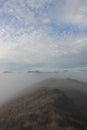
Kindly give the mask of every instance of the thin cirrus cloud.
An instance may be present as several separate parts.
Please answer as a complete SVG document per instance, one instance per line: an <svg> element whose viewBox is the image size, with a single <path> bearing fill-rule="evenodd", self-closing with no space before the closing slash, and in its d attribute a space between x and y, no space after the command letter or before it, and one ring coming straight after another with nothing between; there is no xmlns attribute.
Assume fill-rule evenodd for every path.
<svg viewBox="0 0 87 130"><path fill-rule="evenodd" d="M5 69L5 68L10 70L10 68L15 69L19 68L24 70L29 67L31 68L29 69L41 69L45 70L47 68L54 70L59 68L62 67L60 68L68 67L66 68L75 67L86 67L87 65L86 54L87 56L87 11L86 7L87 5L87 1L85 0L43 0L18 0L6 0L8 1L1 0L0 3L0 69Z"/></svg>

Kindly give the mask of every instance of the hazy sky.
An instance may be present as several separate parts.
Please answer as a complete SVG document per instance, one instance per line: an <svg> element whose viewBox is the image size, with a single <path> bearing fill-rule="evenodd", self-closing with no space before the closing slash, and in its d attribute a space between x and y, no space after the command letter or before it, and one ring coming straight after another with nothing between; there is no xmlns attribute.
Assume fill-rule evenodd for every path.
<svg viewBox="0 0 87 130"><path fill-rule="evenodd" d="M82 67L87 67L87 0L0 0L0 70L28 70L32 69L49 70L55 70L59 68Z"/></svg>

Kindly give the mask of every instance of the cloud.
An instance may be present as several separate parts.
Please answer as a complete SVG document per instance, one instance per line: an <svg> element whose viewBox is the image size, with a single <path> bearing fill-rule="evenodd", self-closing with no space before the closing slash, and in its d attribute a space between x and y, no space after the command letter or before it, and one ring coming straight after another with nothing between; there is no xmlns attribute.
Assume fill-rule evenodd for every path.
<svg viewBox="0 0 87 130"><path fill-rule="evenodd" d="M66 51L67 53L61 55L60 65L64 67L70 67L68 66L73 67L81 66L79 67L86 66L87 66L87 62L86 58L87 52L87 37L83 38L81 38L80 40L80 38L71 43L70 46Z"/></svg>
<svg viewBox="0 0 87 130"><path fill-rule="evenodd" d="M60 3L60 1L56 1L55 4L54 9L49 12L48 15L48 17L51 12L52 16L51 14L50 16L52 20L54 19L57 23L59 22L70 24L75 24L80 26L80 24L83 25L83 24L85 25L87 21L87 10L86 5L87 7L87 3L86 1L78 0L72 0L74 1L70 0L65 0L67 1L62 0Z"/></svg>
<svg viewBox="0 0 87 130"><path fill-rule="evenodd" d="M33 9L37 9L42 7L46 4L45 3L47 0L42 1L44 0L27 0L26 2L29 8L30 7Z"/></svg>
<svg viewBox="0 0 87 130"><path fill-rule="evenodd" d="M77 38L74 36L69 37L66 35L63 37L56 37L55 39L55 36L49 34L42 30L34 30L33 32L29 34L25 34L25 33L18 38L16 42L14 39L13 43L9 42L9 41L5 43L4 41L4 43L0 41L0 61L2 62L6 62L6 61L10 63L23 64L32 64L32 65L36 64L40 65L39 64L46 66L50 65L50 67L52 66L61 67L63 66L68 67L72 65L72 66L76 66L80 64L87 64L86 62L87 46L87 37L86 37L82 39L81 37L81 39L77 37Z"/></svg>
<svg viewBox="0 0 87 130"><path fill-rule="evenodd" d="M4 0L0 1L0 4L4 3L3 8L2 10L1 8L1 12L5 12L3 13L13 15L18 19L22 21L20 22L24 22L28 24L30 23L35 24L39 22L45 24L51 23L55 22L56 24L63 23L71 24L75 24L82 27L87 25L87 1L85 0L53 0L21 0L8 0L7 2L3 2L3 1Z"/></svg>
<svg viewBox="0 0 87 130"><path fill-rule="evenodd" d="M2 0L0 3L1 8L0 9L0 59L0 63L11 63L11 65L16 64L20 65L21 63L22 67L24 64L29 65L35 65L40 67L38 68L45 68L49 66L55 68L55 67L74 66L78 66L80 65L87 66L86 58L87 52L87 7L87 1L85 0L31 0L7 0L6 2Z"/></svg>

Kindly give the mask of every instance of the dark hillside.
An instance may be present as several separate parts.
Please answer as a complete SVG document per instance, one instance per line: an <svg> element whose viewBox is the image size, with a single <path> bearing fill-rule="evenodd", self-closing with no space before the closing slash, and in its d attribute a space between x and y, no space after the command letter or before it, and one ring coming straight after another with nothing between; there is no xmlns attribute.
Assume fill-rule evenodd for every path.
<svg viewBox="0 0 87 130"><path fill-rule="evenodd" d="M63 91L59 90L60 89L54 88L42 87L33 92L31 93L33 94L28 94L28 93L23 96L19 97L19 98L14 100L0 108L0 130L87 130L87 117L85 111L80 110L80 109L73 101L73 100L66 96Z"/></svg>

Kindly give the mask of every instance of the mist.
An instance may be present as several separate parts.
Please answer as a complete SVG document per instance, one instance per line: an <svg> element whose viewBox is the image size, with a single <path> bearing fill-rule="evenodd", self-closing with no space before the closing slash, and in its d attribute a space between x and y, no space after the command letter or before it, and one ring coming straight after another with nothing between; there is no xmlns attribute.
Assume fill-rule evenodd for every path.
<svg viewBox="0 0 87 130"><path fill-rule="evenodd" d="M24 92L22 91L27 89L25 88L28 88L30 92L32 89L36 89L34 88L35 86L35 84L43 80L51 78L69 78L77 80L84 82L87 82L87 71L60 71L62 72L54 73L34 73L22 72L18 73L20 72L6 73L0 73L0 104L6 103L5 102L10 100L17 96L19 93ZM82 91L87 92L87 88L81 87L77 88L80 89Z"/></svg>

